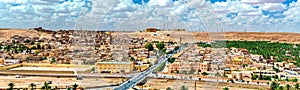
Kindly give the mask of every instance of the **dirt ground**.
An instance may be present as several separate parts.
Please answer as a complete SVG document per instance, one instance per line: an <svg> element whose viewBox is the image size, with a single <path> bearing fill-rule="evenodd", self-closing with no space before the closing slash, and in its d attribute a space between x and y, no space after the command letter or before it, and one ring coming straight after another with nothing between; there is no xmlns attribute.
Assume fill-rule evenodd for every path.
<svg viewBox="0 0 300 90"><path fill-rule="evenodd" d="M67 86L71 87L70 86L76 83L77 85L78 83L79 87L84 87L82 88L89 87L104 86L106 85L117 84L122 82L122 79L120 78L83 78L83 80L76 80L76 78L68 77L63 77L59 78L55 77L48 77L34 76L30 76L23 78L15 78L15 76L0 76L0 90L8 88L8 84L10 83L14 83L15 84L15 88L24 88L29 87L30 84L33 83L37 85L37 88L39 88L43 86L44 82L48 82L50 79L52 82L51 86L54 87L56 86L60 88L64 88Z"/></svg>
<svg viewBox="0 0 300 90"><path fill-rule="evenodd" d="M264 41L281 42L296 43L300 43L300 34L298 33L272 33L250 32L231 32L217 33L197 32L177 31L162 31L158 32L140 32L130 33L137 37L141 37L152 40L167 41L180 41L180 37L181 38L181 42L197 42L202 41L221 40L237 40L256 41Z"/></svg>
<svg viewBox="0 0 300 90"><path fill-rule="evenodd" d="M11 40L11 37L16 35L24 37L28 37L32 38L34 37L45 38L49 38L52 36L49 34L43 33L32 30L20 29L0 29L0 41Z"/></svg>
<svg viewBox="0 0 300 90"><path fill-rule="evenodd" d="M289 33L281 32L277 33L273 32L222 32L217 33L209 32L198 32L178 31L160 31L156 32L116 32L112 33L113 35L126 34L130 36L140 37L143 38L152 40L167 41L176 41L187 42L191 42L208 41L217 39L226 40L245 40L252 41L265 40L277 42L285 42L296 43L300 43L300 34L298 33ZM44 33L38 32L33 30L17 29L0 29L0 41L7 40L11 37L15 35L32 37L49 38L51 37L51 35Z"/></svg>
<svg viewBox="0 0 300 90"><path fill-rule="evenodd" d="M184 86L188 88L188 90L217 90L221 90L225 87L227 87L231 90L268 90L269 86L263 85L257 85L239 84L227 83L227 82L222 83L210 82L197 81L181 80L177 80L159 79L148 79L147 83L143 86L141 87L145 88L150 89L146 87L150 86L152 90L158 89L159 90L164 90L169 87L175 90L180 90L181 87ZM196 89L195 88L195 81L196 83Z"/></svg>
<svg viewBox="0 0 300 90"><path fill-rule="evenodd" d="M51 87L57 86L59 88L64 88L67 86L71 87L70 86L76 83L77 84L81 87L85 88L88 87L92 87L114 85L122 82L122 78L83 78L83 80L76 80L76 78L66 77L63 78L51 77L29 76L24 78L15 78L15 76L0 76L0 89L4 89L8 88L8 84L10 83L14 83L15 84L15 88L29 88L30 83L35 83L37 86L37 88L42 87L44 82L48 82L50 79L52 82ZM142 86L143 89L154 90L158 89L159 90L164 90L169 87L170 87L175 90L179 90L183 86L187 87L190 90L195 90L195 81L187 80L179 80L161 79L147 78L147 83ZM227 87L231 90L267 90L270 86L256 85L239 84L225 83L206 82L200 81L196 81L196 90L221 90L225 87ZM140 88L142 87L140 86L136 86ZM112 89L108 89L106 90L110 90Z"/></svg>

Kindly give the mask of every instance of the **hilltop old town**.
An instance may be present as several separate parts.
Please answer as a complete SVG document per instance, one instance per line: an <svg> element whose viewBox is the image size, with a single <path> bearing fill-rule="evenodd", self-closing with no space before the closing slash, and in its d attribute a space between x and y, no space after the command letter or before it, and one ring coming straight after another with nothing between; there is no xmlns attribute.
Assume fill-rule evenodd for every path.
<svg viewBox="0 0 300 90"><path fill-rule="evenodd" d="M46 88L45 83L51 88L69 88L75 86L79 88L92 88L100 86L118 85L130 79L125 77L130 77L135 75L147 73L152 70L154 71L149 73L147 82L141 85L134 86L137 88L150 89L163 89L172 88L177 90L181 88L193 89L193 88L205 88L202 83L197 86L195 81L195 87L193 83L176 87L168 84L168 82L173 82L190 80L197 81L204 81L229 84L226 86L208 86L211 88L227 88L230 83L236 83L242 85L255 85L247 88L254 89L268 89L270 85L288 85L293 86L298 85L299 73L300 69L293 59L299 57L299 52L292 51L288 48L283 52L285 56L277 56L274 54L258 54L262 51L255 51L255 49L243 46L243 43L255 43L255 41L236 41L237 46L219 47L218 44L214 46L218 41L201 41L193 43L185 42L186 38L173 36L172 32L182 33L189 32L182 29L176 29L167 31L154 28L148 28L144 31L134 32L91 31L77 30L60 30L58 31L46 30L41 27L28 30L20 30L25 34L31 33L35 35L24 35L18 33L7 38L1 38L0 49L1 56L0 65L1 75L10 75L12 79L20 78L24 78L25 81L4 82L0 81L0 88L7 88L7 84L14 84L15 88L27 88L29 84L34 84L36 88ZM26 82L26 78L34 78L30 76L51 77L44 80L32 82ZM159 78L165 82L166 86L157 86L151 78ZM50 80L57 79L66 78L72 77L70 82L78 82L76 83L57 82ZM288 47L298 49L299 45L286 43ZM146 37L135 35L136 33L151 35ZM246 88L232 86L233 89L244 89ZM235 41L220 41L229 44ZM165 62L159 58L168 57ZM92 80L97 80L94 82L87 82ZM102 82L98 85L92 84ZM180 52L173 53L175 50ZM176 81L167 81L169 80L178 80ZM151 68L152 66L157 68Z"/></svg>

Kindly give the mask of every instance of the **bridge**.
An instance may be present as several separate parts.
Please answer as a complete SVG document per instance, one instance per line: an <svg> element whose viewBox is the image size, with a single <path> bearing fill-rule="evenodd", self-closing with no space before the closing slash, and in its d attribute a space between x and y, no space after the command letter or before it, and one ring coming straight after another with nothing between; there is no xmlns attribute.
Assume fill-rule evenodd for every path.
<svg viewBox="0 0 300 90"><path fill-rule="evenodd" d="M172 53L165 55L167 56L160 57L160 60L159 58L158 63L149 68L143 72L137 74L133 77L125 82L119 85L118 87L114 88L114 90L128 90L128 89L133 87L140 82L147 78L147 76L153 72L157 67L167 61L168 59L169 58L178 52L185 48L185 46L181 46L178 50L174 50L170 52Z"/></svg>

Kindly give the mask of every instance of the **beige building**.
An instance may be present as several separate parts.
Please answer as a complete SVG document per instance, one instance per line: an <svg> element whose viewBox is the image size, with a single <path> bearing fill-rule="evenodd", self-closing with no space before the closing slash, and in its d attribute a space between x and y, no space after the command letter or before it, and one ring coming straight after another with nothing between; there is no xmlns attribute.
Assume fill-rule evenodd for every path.
<svg viewBox="0 0 300 90"><path fill-rule="evenodd" d="M96 64L98 73L123 73L132 72L134 68L134 66L133 62L99 62Z"/></svg>
<svg viewBox="0 0 300 90"><path fill-rule="evenodd" d="M25 62L28 63L40 63L38 62L42 61L42 57L38 56L28 56L27 58L26 56Z"/></svg>
<svg viewBox="0 0 300 90"><path fill-rule="evenodd" d="M200 63L199 67L198 67L201 72L206 72L210 70L211 66L211 64L209 63Z"/></svg>
<svg viewBox="0 0 300 90"><path fill-rule="evenodd" d="M178 72L187 71L191 71L193 70L195 72L205 72L210 71L211 67L211 64L206 62L202 63L193 63L195 62L189 63L185 63L175 62L171 64L168 66L168 71L171 72L180 71Z"/></svg>
<svg viewBox="0 0 300 90"><path fill-rule="evenodd" d="M242 80L251 82L252 81L251 77L252 79L252 71L233 71L230 76L229 74L228 77L229 78L236 80Z"/></svg>

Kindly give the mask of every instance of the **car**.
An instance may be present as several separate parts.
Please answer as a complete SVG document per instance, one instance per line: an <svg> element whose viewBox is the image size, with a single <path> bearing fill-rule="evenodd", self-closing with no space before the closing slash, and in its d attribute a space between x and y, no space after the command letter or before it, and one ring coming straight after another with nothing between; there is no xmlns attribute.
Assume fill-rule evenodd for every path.
<svg viewBox="0 0 300 90"><path fill-rule="evenodd" d="M20 78L22 76L18 75L15 75L15 78Z"/></svg>

